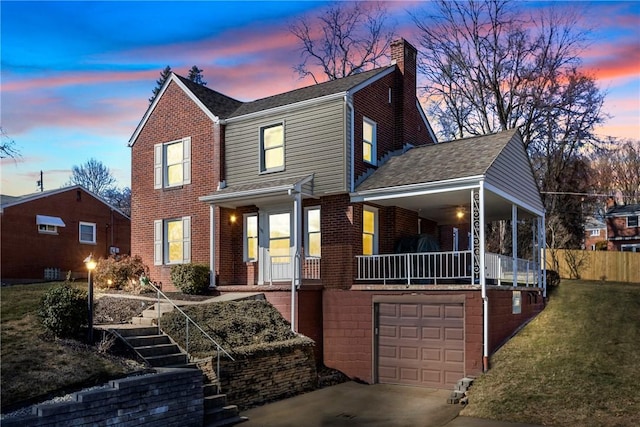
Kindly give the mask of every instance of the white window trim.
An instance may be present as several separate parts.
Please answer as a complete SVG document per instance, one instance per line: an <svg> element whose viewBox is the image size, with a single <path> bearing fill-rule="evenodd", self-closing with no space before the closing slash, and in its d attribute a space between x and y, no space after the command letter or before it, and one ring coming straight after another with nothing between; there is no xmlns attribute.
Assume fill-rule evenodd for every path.
<svg viewBox="0 0 640 427"><path fill-rule="evenodd" d="M593 229L591 230L590 231L590 236L592 237L596 237L600 236L600 229Z"/></svg>
<svg viewBox="0 0 640 427"><path fill-rule="evenodd" d="M621 247L621 251L624 252L640 252L640 244L622 244Z"/></svg>
<svg viewBox="0 0 640 427"><path fill-rule="evenodd" d="M363 217L361 231L361 235L364 235L364 211L368 211L374 213L374 227L373 242L372 255L378 255L379 226L379 209L375 207L367 205L363 205ZM364 253L364 247L363 250Z"/></svg>
<svg viewBox="0 0 640 427"><path fill-rule="evenodd" d="M285 121L281 121L259 127L259 174L265 174L284 171L286 166L286 136ZM265 155L263 135L264 130L270 128L277 127L282 126L283 139L282 141L283 161L283 165L279 167L275 168L266 168L265 161ZM272 149L277 147L271 147Z"/></svg>
<svg viewBox="0 0 640 427"><path fill-rule="evenodd" d="M363 151L362 160L366 163L376 166L377 164L377 123L374 121L366 117L363 117L363 126L365 122L371 125L373 129L372 128L372 133L373 141L370 141L372 157L371 161L364 159L364 146L365 142L364 135L364 128L363 130L362 141L363 147Z"/></svg>
<svg viewBox="0 0 640 427"><path fill-rule="evenodd" d="M516 290L512 291L512 314L521 314L522 312L522 295L521 291L517 291Z"/></svg>
<svg viewBox="0 0 640 427"><path fill-rule="evenodd" d="M304 249L306 258L321 258L322 250L322 244L320 250L320 256L314 255L309 255L309 241L308 216L308 212L314 210L318 210L320 213L320 221L322 217L321 214L321 207L318 205L314 206L304 207ZM322 240L322 227L320 223L320 230L316 232L312 232L315 234L319 234Z"/></svg>
<svg viewBox="0 0 640 427"><path fill-rule="evenodd" d="M632 215L626 217L626 228L635 228L639 226L640 226L640 216L638 215ZM632 218L636 218L636 225L629 225L629 219Z"/></svg>
<svg viewBox="0 0 640 427"><path fill-rule="evenodd" d="M173 188L191 184L191 137L186 137L184 138L163 143L154 144L154 189ZM167 146L171 145L177 143L183 143L183 179L180 183L172 185L168 185L167 180L167 171L166 150Z"/></svg>
<svg viewBox="0 0 640 427"><path fill-rule="evenodd" d="M186 264L191 262L191 219L188 215L184 217L172 218L161 220L154 220L154 265L167 265ZM183 255L181 261L173 262L169 262L168 257L169 256L167 234L167 225L169 221L182 220L183 233L183 237L182 241L183 245Z"/></svg>
<svg viewBox="0 0 640 427"><path fill-rule="evenodd" d="M53 225L43 224L38 224L38 233L43 234L58 235L58 227ZM51 227L51 229L48 228Z"/></svg>
<svg viewBox="0 0 640 427"><path fill-rule="evenodd" d="M91 244L95 245L97 240L97 230L96 223L84 222L80 221L79 224L78 230L79 234L79 242L85 244ZM82 237L82 226L87 226L92 227L93 232L92 233L92 240L83 240Z"/></svg>
<svg viewBox="0 0 640 427"><path fill-rule="evenodd" d="M258 262L259 240L259 218L257 213L250 213L246 214L243 214L243 262ZM248 237L249 237L247 232L248 228L247 223L249 217L254 217L256 221L257 229L256 240L257 238L258 246L256 252L256 258L249 258L248 253L249 253L248 248Z"/></svg>

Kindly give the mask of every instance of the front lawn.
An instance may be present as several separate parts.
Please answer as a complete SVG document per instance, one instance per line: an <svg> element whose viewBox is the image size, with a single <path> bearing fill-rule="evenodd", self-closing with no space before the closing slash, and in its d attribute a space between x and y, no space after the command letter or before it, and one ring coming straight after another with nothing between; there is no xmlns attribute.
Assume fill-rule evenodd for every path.
<svg viewBox="0 0 640 427"><path fill-rule="evenodd" d="M41 297L54 283L18 285L1 288L0 321L1 356L0 374L2 411L7 412L17 405L45 398L48 394L56 391L61 393L79 387L98 384L131 371L141 369L139 364L97 352L95 347L88 346L77 341L55 339L46 333L36 314ZM74 285L86 289L86 283L78 283Z"/></svg>
<svg viewBox="0 0 640 427"><path fill-rule="evenodd" d="M462 411L461 415L509 421L558 426L637 426L640 412L640 301L640 284L575 281L564 281L552 295L544 311L492 357L490 371L477 379L470 390L469 405Z"/></svg>

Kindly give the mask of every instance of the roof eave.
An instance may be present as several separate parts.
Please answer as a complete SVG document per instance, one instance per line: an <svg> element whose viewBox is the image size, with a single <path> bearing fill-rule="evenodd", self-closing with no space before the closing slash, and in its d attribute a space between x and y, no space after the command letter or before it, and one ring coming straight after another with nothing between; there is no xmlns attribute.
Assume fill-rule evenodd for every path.
<svg viewBox="0 0 640 427"><path fill-rule="evenodd" d="M381 200L406 196L412 196L424 194L430 194L479 187L480 182L484 180L484 175L477 175L473 176L424 183L412 184L393 186L353 192L349 194L352 202L359 202Z"/></svg>

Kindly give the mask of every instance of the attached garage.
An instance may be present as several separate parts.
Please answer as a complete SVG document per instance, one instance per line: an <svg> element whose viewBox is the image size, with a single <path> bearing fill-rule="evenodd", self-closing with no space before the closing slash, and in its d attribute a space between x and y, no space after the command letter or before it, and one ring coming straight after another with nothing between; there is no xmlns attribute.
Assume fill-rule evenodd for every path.
<svg viewBox="0 0 640 427"><path fill-rule="evenodd" d="M464 300L453 296L449 297L445 296L432 297L416 296L409 298L405 296L401 301L394 297L379 297L375 303L376 323L376 363L377 383L412 385L436 388L450 388L460 379L465 376L465 365Z"/></svg>

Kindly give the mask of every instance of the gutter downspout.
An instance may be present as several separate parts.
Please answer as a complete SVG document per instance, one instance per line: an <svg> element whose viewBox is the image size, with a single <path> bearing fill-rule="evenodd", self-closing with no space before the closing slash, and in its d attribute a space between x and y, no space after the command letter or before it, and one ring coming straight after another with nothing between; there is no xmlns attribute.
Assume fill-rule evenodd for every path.
<svg viewBox="0 0 640 427"><path fill-rule="evenodd" d="M480 248L480 275L481 295L483 302L483 357L482 361L483 367L483 372L487 372L489 368L489 301L486 288L485 253L486 248L485 241L485 212L484 189L484 181L480 180L479 197L479 214L480 228L479 232L480 236L479 242Z"/></svg>
<svg viewBox="0 0 640 427"><path fill-rule="evenodd" d="M349 135L345 135L345 148L348 148L350 152L350 165L348 173L349 173L349 192L354 192L355 188L355 157L354 150L355 152L354 135L354 107L351 100L350 96L348 93L344 97L345 106L348 112L348 118L350 121L350 131Z"/></svg>
<svg viewBox="0 0 640 427"><path fill-rule="evenodd" d="M547 285L546 266L547 262L546 261L546 226L545 215L543 212L542 221L542 234L541 232L542 240L542 246L543 250L542 255L542 264L543 292L543 297L546 301L547 295Z"/></svg>
<svg viewBox="0 0 640 427"><path fill-rule="evenodd" d="M210 267L210 279L209 288L215 288L217 284L216 283L215 255L216 254L215 247L215 205L210 203L209 207L210 221L210 255L209 259Z"/></svg>
<svg viewBox="0 0 640 427"><path fill-rule="evenodd" d="M300 284L301 262L301 235L302 213L302 199L301 188L297 188L294 190L289 190L289 195L293 197L294 210L293 215L293 234L294 240L293 242L294 248L293 267L291 285L291 328L292 332L296 333L296 292Z"/></svg>

